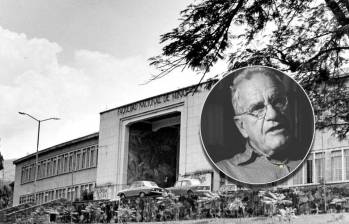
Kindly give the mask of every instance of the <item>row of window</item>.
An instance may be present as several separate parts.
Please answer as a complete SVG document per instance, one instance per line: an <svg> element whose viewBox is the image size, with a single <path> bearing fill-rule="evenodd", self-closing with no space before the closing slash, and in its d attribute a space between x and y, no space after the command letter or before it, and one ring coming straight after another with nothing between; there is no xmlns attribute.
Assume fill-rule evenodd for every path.
<svg viewBox="0 0 349 224"><path fill-rule="evenodd" d="M97 146L92 146L80 149L67 153L52 157L48 159L42 160L38 162L38 172L37 179L41 179L58 175L62 174L76 171L88 168L96 167L97 165L98 150ZM21 182L22 184L34 181L35 177L35 163L22 167L21 178Z"/></svg>
<svg viewBox="0 0 349 224"><path fill-rule="evenodd" d="M326 182L332 182L349 181L349 149L338 149L340 150L335 150L324 152L312 152L309 157L303 165L292 178L294 185L308 184Z"/></svg>
<svg viewBox="0 0 349 224"><path fill-rule="evenodd" d="M64 188L48 190L43 192L40 192L36 193L36 200L38 204L40 204L48 202L57 199L64 198L71 201L75 201L77 198L81 198L81 195L83 191L92 192L94 189L94 183L89 183L87 184L77 185ZM27 194L29 195L24 195L20 196L20 198L19 203L22 204L30 202L34 202L34 194Z"/></svg>

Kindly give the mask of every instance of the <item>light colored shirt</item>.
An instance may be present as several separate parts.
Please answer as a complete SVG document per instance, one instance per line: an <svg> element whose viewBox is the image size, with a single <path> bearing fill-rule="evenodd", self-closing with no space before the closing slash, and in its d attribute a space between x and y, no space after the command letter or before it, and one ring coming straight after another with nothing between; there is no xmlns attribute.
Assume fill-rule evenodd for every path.
<svg viewBox="0 0 349 224"><path fill-rule="evenodd" d="M225 174L238 181L253 184L263 184L273 182L278 180L286 176L296 168L301 162L301 160L295 160L275 161L271 159L254 149L247 142L246 146L246 150L242 153L238 154L231 158L218 162L217 165Z"/></svg>

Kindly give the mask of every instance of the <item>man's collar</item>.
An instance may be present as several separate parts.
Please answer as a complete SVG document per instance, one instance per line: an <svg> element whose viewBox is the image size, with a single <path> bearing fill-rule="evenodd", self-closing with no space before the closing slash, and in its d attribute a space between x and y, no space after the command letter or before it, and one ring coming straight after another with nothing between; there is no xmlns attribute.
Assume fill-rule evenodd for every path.
<svg viewBox="0 0 349 224"><path fill-rule="evenodd" d="M237 165L244 165L254 161L258 154L255 153L253 149L247 141L245 148L245 151L243 153L237 154L234 158L235 162L236 160Z"/></svg>
<svg viewBox="0 0 349 224"><path fill-rule="evenodd" d="M280 161L274 160L269 156L261 151L256 149L250 145L248 141L247 143L246 141L245 152L238 154L236 160L237 158L238 165L244 165L252 162L258 157L264 157L268 160L273 164L278 165L282 165L287 164L288 160L286 158L284 161Z"/></svg>

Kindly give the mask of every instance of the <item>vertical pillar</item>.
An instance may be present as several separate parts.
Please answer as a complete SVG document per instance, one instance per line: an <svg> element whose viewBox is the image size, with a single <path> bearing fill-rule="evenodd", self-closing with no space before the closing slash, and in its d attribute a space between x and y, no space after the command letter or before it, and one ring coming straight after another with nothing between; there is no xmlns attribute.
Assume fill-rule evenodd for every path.
<svg viewBox="0 0 349 224"><path fill-rule="evenodd" d="M341 154L342 168L342 176L341 181L344 181L345 179L345 164L344 155L344 151L345 150L341 149Z"/></svg>
<svg viewBox="0 0 349 224"><path fill-rule="evenodd" d="M324 178L326 182L332 181L331 180L331 151L325 151L325 178Z"/></svg>

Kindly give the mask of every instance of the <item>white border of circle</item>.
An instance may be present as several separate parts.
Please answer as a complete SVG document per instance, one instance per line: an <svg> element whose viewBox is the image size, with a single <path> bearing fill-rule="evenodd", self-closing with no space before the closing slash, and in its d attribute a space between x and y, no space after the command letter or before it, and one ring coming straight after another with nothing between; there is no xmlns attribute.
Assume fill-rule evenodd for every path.
<svg viewBox="0 0 349 224"><path fill-rule="evenodd" d="M308 95L300 84L292 77L288 75L284 72L280 71L277 69L272 67L260 65L254 65L252 66L248 66L236 69L230 72L219 80L214 85L210 90L203 104L201 109L200 120L200 132L199 132L201 143L204 149L206 155L214 166L220 171L233 180L248 185L255 185L253 186L260 185L269 185L273 183L279 182L281 180L285 179L290 176L302 165L309 155L310 152L314 142L315 134L316 131L315 126L315 116L313 106L310 100ZM232 177L221 170L211 158L211 157L207 151L205 144L202 138L202 116L204 107L208 98L210 94L214 89L223 79L236 72L243 69L249 68L253 68L254 67L262 67L270 69L275 70L285 75L294 81L301 89L307 98L311 108L313 115L313 135L312 140L309 146L308 151L305 155L302 161L291 172L285 176L267 183L250 183L242 181Z"/></svg>

